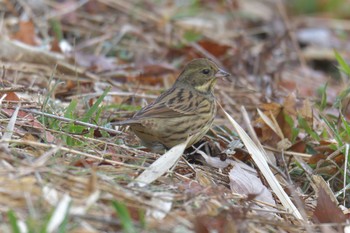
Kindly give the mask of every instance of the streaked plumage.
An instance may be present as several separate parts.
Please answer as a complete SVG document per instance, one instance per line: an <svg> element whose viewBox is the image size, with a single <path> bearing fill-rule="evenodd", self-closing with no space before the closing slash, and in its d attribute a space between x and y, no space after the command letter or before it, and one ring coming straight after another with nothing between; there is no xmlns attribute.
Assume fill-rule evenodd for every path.
<svg viewBox="0 0 350 233"><path fill-rule="evenodd" d="M185 141L191 134L193 136L187 147L199 141L206 133L210 129L216 114L216 100L213 91L217 78L222 77L228 77L227 73L221 70L211 60L204 59L196 59L187 64L172 87L159 96L154 102L146 106L139 111L130 119L117 123L117 125L130 125L131 130L139 137L145 146L150 148L153 152L161 152Z"/></svg>

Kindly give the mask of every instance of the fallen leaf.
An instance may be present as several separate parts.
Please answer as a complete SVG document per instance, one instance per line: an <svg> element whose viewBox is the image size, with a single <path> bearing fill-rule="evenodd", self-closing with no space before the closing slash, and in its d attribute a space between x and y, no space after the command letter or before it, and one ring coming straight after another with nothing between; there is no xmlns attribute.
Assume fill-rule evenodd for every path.
<svg viewBox="0 0 350 233"><path fill-rule="evenodd" d="M46 131L45 127L30 113L25 112L20 110L18 113L18 119L20 119L22 120L15 125L27 126L31 127L36 130L40 131L43 135L40 136L49 143L52 143L56 141L57 140L50 132ZM6 109L4 108L0 110L3 111L8 117L12 116L15 110L13 109Z"/></svg>
<svg viewBox="0 0 350 233"><path fill-rule="evenodd" d="M129 82L136 82L141 84L150 85L156 85L160 84L163 85L163 79L164 77L174 79L169 81L172 83L175 81L175 75L168 75L176 73L174 67L169 64L165 63L161 63L157 64L148 64L140 66L139 68L137 67L140 71L140 74L136 76L131 76L127 78L128 83Z"/></svg>
<svg viewBox="0 0 350 233"><path fill-rule="evenodd" d="M34 46L37 45L35 38L36 37L35 33L35 29L34 25L32 21L20 21L19 24L19 30L13 35L13 39L20 41L26 44Z"/></svg>
<svg viewBox="0 0 350 233"><path fill-rule="evenodd" d="M293 92L287 96L284 100L283 106L284 112L295 120L296 120L297 114L296 108L297 106L297 101L296 97L295 92Z"/></svg>
<svg viewBox="0 0 350 233"><path fill-rule="evenodd" d="M312 106L309 100L307 99L303 101L302 106L300 110L297 112L310 124L308 125L313 125L313 111Z"/></svg>
<svg viewBox="0 0 350 233"><path fill-rule="evenodd" d="M231 47L227 45L220 44L214 41L210 40L202 40L198 42L199 45L207 51L216 57L218 57L226 54L226 53Z"/></svg>
<svg viewBox="0 0 350 233"><path fill-rule="evenodd" d="M130 186L137 184L141 187L145 186L151 183L160 177L164 174L174 165L175 165L178 160L182 155L188 143L192 137L191 135L186 141L177 145L173 147L154 162L137 177L133 183L130 183Z"/></svg>
<svg viewBox="0 0 350 233"><path fill-rule="evenodd" d="M346 221L346 217L343 212L338 206L336 198L335 198L333 193L327 184L323 179L322 177L318 176L313 176L312 179L314 182L316 187L315 188L317 192L317 204L315 209L313 213L313 218L315 222L320 223L345 223Z"/></svg>
<svg viewBox="0 0 350 233"><path fill-rule="evenodd" d="M151 202L153 207L148 208L146 214L156 219L164 219L165 217L171 209L173 204L174 196L175 195L169 192L153 192L152 195L150 202Z"/></svg>
<svg viewBox="0 0 350 233"><path fill-rule="evenodd" d="M1 94L0 97L1 98L6 94L5 98L4 99L4 100L11 101L20 101L20 99L16 93L14 92L6 92L5 94Z"/></svg>
<svg viewBox="0 0 350 233"><path fill-rule="evenodd" d="M242 163L232 162L234 164L233 168L229 171L230 186L231 190L236 193L246 195L255 195L254 199L273 205L276 205L271 192L267 188L261 181L261 179L257 177L257 172L250 167Z"/></svg>
<svg viewBox="0 0 350 233"><path fill-rule="evenodd" d="M308 163L309 164L317 164L320 160L324 160L328 157L324 154L314 154L309 158Z"/></svg>

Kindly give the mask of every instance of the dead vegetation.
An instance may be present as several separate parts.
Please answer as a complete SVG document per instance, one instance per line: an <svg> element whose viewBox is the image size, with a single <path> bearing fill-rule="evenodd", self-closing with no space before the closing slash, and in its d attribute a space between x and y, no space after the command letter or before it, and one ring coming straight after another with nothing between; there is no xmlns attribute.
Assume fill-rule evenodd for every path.
<svg viewBox="0 0 350 233"><path fill-rule="evenodd" d="M293 3L279 0L191 1L175 1L67 0L63 1L43 0L0 0L1 18L0 55L1 72L0 89L0 226L1 232L244 232L349 232L349 121L349 39L348 4L344 1L316 1L310 17L300 1ZM131 132L112 128L109 123L127 118L142 106L156 98L162 91L170 87L186 62L199 57L209 57L235 77L232 83L222 81L217 85L216 94L221 105L213 129L194 149L186 150L183 157L181 145L164 156L146 151Z"/></svg>

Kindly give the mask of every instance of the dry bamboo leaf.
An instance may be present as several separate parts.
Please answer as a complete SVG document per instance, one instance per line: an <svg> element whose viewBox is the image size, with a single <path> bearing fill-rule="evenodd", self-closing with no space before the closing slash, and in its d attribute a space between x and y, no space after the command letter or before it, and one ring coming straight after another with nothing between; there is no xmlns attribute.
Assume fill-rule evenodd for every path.
<svg viewBox="0 0 350 233"><path fill-rule="evenodd" d="M282 140L284 137L284 136L282 132L282 131L278 125L279 124L275 124L276 121L274 122L260 110L258 108L257 110L259 115L262 119ZM272 115L271 113L271 117L275 117Z"/></svg>
<svg viewBox="0 0 350 233"><path fill-rule="evenodd" d="M71 211L70 209L70 214L79 215L83 215L87 213L88 209L92 207L99 199L101 194L101 191L98 190L94 192L89 196L85 199L83 204L79 206L72 206Z"/></svg>
<svg viewBox="0 0 350 233"><path fill-rule="evenodd" d="M50 205L55 206L58 202L58 191L55 189L46 185L42 188L43 199L44 198Z"/></svg>
<svg viewBox="0 0 350 233"><path fill-rule="evenodd" d="M171 209L172 208L173 200L174 199L173 194L166 192L157 192L152 194L151 202L149 202L153 204L151 205L157 208L153 208L147 209L147 213L146 211L147 216L150 216L156 219L163 219Z"/></svg>
<svg viewBox="0 0 350 233"><path fill-rule="evenodd" d="M137 184L142 187L151 183L160 177L168 171L178 160L182 155L188 143L192 137L190 137L186 140L187 141L173 147L158 159L135 179L135 183L130 184L132 185Z"/></svg>
<svg viewBox="0 0 350 233"><path fill-rule="evenodd" d="M62 198L60 202L59 202L50 219L47 226L46 231L50 233L55 231L60 225L64 220L68 212L69 207L71 202L71 197L67 194L65 194Z"/></svg>
<svg viewBox="0 0 350 233"><path fill-rule="evenodd" d="M236 130L246 147L254 161L259 168L262 173L272 189L279 199L284 207L290 212L298 219L303 219L303 218L299 211L290 199L270 169L265 158L266 158L265 152L262 148L262 145L259 150L259 148L252 140L238 123L223 109L222 109L229 120L233 126Z"/></svg>
<svg viewBox="0 0 350 233"><path fill-rule="evenodd" d="M15 123L17 119L17 117L19 110L20 106L17 106L12 116L11 117L9 122L6 128L6 130L1 139L5 141L6 140L10 140L13 134ZM6 147L8 147L9 143L7 142L3 142L3 145Z"/></svg>

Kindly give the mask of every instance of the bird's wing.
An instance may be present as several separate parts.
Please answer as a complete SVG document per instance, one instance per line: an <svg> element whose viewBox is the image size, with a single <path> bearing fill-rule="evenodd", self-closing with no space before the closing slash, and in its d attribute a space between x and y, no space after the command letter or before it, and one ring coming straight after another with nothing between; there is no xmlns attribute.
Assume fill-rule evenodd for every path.
<svg viewBox="0 0 350 233"><path fill-rule="evenodd" d="M168 90L158 97L154 102L147 106L142 109L134 115L135 116L129 120L139 120L147 118L158 118L179 117L185 115L192 115L197 114L198 110L201 106L204 99L204 97L200 96L194 96L193 91L183 88L176 87L178 88L172 88Z"/></svg>

